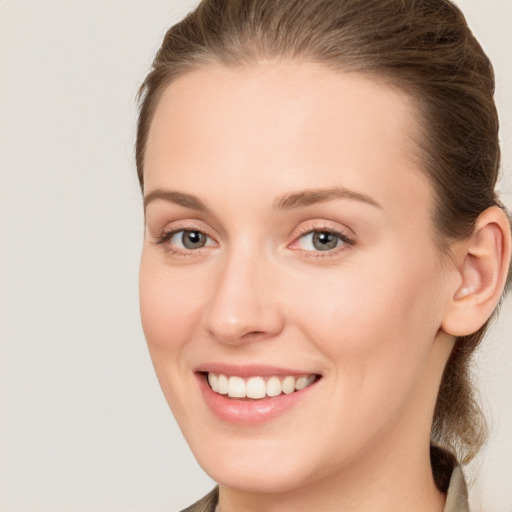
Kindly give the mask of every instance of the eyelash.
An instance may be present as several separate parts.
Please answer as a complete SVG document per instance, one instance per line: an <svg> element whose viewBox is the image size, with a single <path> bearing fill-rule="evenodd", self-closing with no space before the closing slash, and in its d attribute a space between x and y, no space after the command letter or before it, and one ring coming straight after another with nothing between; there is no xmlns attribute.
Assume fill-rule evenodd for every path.
<svg viewBox="0 0 512 512"><path fill-rule="evenodd" d="M341 243L341 245L334 248L322 251L320 250L309 250L297 248L296 250L307 254L308 257L317 258L322 258L334 256L340 252L345 250L349 247L356 245L356 240L353 238L346 235L343 231L325 226L312 228L310 227L305 228L299 232L292 243L289 247L299 243L299 241L306 236L316 233L321 234L326 233L337 237Z"/></svg>
<svg viewBox="0 0 512 512"><path fill-rule="evenodd" d="M317 251L298 248L294 250L306 253L308 257L321 258L332 256L340 251L346 250L348 246L355 246L357 241L339 230L323 226L325 227L306 228L302 230L295 236L294 241L287 247L291 247L296 244L304 237L316 233L320 234L325 233L332 235L338 238L342 245L324 251L318 250ZM211 245L202 246L196 249L177 248L169 243L172 238L179 233L192 232L197 232L202 234L209 240L217 244L215 240L202 230L191 227L184 227L164 232L157 237L155 245L163 245L165 251L184 256L197 254L201 248L213 246Z"/></svg>
<svg viewBox="0 0 512 512"><path fill-rule="evenodd" d="M168 231L164 232L158 236L156 241L156 245L163 245L166 252L170 252L179 255L196 255L202 247L195 249L177 248L169 243L172 238L176 235L180 233L187 233L185 232L193 233L195 232L200 233L207 238L207 239L216 243L215 240L202 230L192 227L183 227L179 229L175 229ZM210 244L205 247L211 246Z"/></svg>

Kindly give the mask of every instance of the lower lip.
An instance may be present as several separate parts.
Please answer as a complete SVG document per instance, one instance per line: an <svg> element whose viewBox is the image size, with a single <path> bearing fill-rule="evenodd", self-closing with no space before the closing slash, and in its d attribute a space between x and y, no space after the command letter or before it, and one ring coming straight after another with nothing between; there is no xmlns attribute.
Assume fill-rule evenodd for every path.
<svg viewBox="0 0 512 512"><path fill-rule="evenodd" d="M269 397L257 400L244 400L233 398L228 398L227 395L221 395L213 391L208 384L204 374L197 374L201 391L206 403L215 415L225 422L248 425L252 425L267 422L279 416L294 407L314 389L318 383L318 379L309 386L299 391L296 391L290 394L282 394L275 397Z"/></svg>

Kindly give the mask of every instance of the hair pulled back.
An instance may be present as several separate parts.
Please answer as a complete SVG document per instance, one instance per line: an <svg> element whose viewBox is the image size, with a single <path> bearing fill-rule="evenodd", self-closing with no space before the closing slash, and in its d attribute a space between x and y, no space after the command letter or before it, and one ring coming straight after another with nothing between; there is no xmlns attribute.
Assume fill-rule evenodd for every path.
<svg viewBox="0 0 512 512"><path fill-rule="evenodd" d="M461 11L448 0L203 0L196 9L168 31L140 91L140 111L136 145L136 161L140 185L144 186L144 154L151 121L162 92L176 78L213 61L228 66L250 66L262 61L288 59L320 63L334 70L353 71L369 74L409 94L417 105L420 126L419 149L421 164L435 191L436 205L432 213L437 242L441 250L446 250L451 242L469 236L480 213L491 206L500 204L494 192L500 165L497 112L494 102L494 76L491 63L468 27ZM473 393L469 368L471 356L485 332L487 323L475 334L458 338L444 373L435 410L431 436L433 444L451 451L464 463L472 459L485 439L486 426Z"/></svg>

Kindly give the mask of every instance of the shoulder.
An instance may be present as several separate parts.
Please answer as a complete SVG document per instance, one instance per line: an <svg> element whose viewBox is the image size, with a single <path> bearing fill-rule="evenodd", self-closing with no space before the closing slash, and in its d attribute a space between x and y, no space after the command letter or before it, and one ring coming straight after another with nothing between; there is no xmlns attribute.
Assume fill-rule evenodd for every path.
<svg viewBox="0 0 512 512"><path fill-rule="evenodd" d="M198 501L192 505L181 511L182 512L214 512L218 501L218 487L215 487L211 492Z"/></svg>

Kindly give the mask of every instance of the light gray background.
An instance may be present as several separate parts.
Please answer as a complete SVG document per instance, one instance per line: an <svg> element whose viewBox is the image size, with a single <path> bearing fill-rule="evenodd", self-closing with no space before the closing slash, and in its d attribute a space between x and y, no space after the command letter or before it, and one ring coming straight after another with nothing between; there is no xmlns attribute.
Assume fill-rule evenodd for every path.
<svg viewBox="0 0 512 512"><path fill-rule="evenodd" d="M0 88L1 242L0 465L0 508L1 512L120 511L173 511L190 504L213 486L191 456L160 393L145 346L138 315L137 274L142 232L141 206L133 159L134 130L136 114L134 96L166 29L195 4L195 0L45 0L5 0L0 3ZM512 347L512 308L510 300L503 307L502 317L479 357L479 381L494 429L487 449L471 469L476 478L471 497L475 512L512 512ZM506 205L512 207L512 66L510 62L512 7L511 0L465 0L459 2L495 64L498 80L497 98L502 119L503 165L507 177L500 185Z"/></svg>

